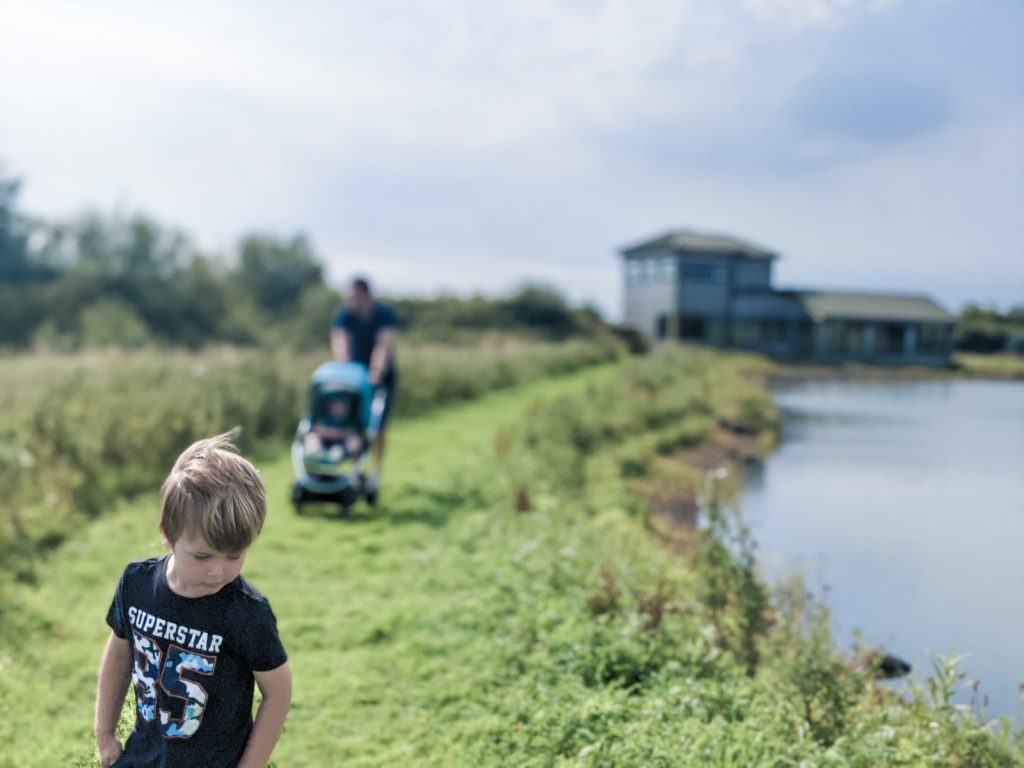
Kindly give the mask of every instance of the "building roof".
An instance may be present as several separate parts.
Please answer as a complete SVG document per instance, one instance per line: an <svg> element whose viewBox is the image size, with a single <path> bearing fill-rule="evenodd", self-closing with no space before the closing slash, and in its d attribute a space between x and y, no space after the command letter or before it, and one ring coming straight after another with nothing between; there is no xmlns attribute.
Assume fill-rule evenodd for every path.
<svg viewBox="0 0 1024 768"><path fill-rule="evenodd" d="M795 293L816 322L832 319L908 322L955 322L955 317L930 298L922 295L881 294L848 292L800 291Z"/></svg>
<svg viewBox="0 0 1024 768"><path fill-rule="evenodd" d="M723 235L700 233L690 230L674 230L655 238L623 249L622 253L626 258L641 255L643 251L656 249L661 250L668 249L679 251L715 255L740 255L748 257L764 259L774 259L777 254L736 238Z"/></svg>

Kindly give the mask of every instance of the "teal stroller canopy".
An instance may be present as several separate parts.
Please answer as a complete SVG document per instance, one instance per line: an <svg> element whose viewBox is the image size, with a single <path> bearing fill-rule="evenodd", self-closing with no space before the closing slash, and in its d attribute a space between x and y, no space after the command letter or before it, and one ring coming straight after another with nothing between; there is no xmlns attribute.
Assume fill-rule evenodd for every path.
<svg viewBox="0 0 1024 768"><path fill-rule="evenodd" d="M317 367L311 378L309 396L309 418L313 420L326 411L330 399L342 396L358 400L359 422L364 429L369 428L371 421L371 408L375 389L370 382L366 366L353 362L328 361Z"/></svg>

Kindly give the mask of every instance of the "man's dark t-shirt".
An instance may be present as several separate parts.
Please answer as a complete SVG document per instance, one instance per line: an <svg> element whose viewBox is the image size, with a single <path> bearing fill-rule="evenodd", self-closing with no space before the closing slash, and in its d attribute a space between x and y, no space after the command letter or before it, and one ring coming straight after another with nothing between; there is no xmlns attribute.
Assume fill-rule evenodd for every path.
<svg viewBox="0 0 1024 768"><path fill-rule="evenodd" d="M352 360L369 366L377 335L380 330L397 326L395 312L389 306L374 302L370 316L362 316L345 307L339 310L334 319L331 327L347 330L350 340L350 355ZM394 359L389 359L387 369L381 377L381 384L387 386L391 384L395 375Z"/></svg>
<svg viewBox="0 0 1024 768"><path fill-rule="evenodd" d="M136 701L136 726L114 768L236 768L251 732L255 672L275 669L287 660L268 601L240 576L215 594L197 598L187 598L174 593L166 582L165 569L169 556L133 562L123 572L106 619L114 634L129 641L132 652L132 679Z"/></svg>

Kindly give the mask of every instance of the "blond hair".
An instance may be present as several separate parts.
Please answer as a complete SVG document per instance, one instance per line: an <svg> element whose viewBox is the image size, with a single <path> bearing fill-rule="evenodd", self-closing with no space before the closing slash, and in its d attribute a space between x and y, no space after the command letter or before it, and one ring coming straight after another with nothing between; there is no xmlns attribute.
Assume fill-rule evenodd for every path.
<svg viewBox="0 0 1024 768"><path fill-rule="evenodd" d="M194 442L180 455L161 489L161 511L160 528L172 545L185 533L202 535L208 544L219 552L238 553L248 548L261 530L266 516L266 491L257 471L251 463L237 453L232 441L233 432Z"/></svg>

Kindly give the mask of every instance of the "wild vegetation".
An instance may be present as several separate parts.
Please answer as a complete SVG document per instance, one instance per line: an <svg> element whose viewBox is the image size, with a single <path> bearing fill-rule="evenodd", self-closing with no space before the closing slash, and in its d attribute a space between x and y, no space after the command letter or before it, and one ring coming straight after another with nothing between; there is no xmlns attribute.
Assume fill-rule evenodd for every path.
<svg viewBox="0 0 1024 768"><path fill-rule="evenodd" d="M636 458L666 474L677 453L724 422L770 431L777 417L757 383L766 364L755 358L686 352L584 369L572 375L536 380L466 404L395 422L383 508L340 520L330 508L296 517L285 502L291 471L286 458L270 456L260 465L273 502L269 521L246 566L249 577L272 599L296 674L295 702L275 759L278 766L415 764L444 766L907 765L1020 766L1024 761L1020 735L952 702L959 678L952 660L940 660L928 686L895 691L876 682L869 654L850 659L835 653L826 611L798 587L771 593L755 576L753 543L739 520L716 499L716 483L704 486L710 517L700 529L658 530L652 524L645 474ZM101 619L125 557L157 553L154 497L123 504L74 535L51 556L37 584L12 585L2 631L4 673L0 677L0 765L94 764L89 729L95 658L106 630Z"/></svg>
<svg viewBox="0 0 1024 768"><path fill-rule="evenodd" d="M34 556L62 542L75 527L102 514L117 499L157 487L181 448L199 437L240 426L244 448L282 444L292 434L304 409L309 375L325 356L325 352L304 354L230 348L211 349L201 353L109 350L75 355L43 355L0 358L0 484L5 500L0 516L0 572L32 579ZM555 344L507 337L479 337L475 345L418 344L401 349L401 375L416 384L403 388L395 406L399 416L415 416L440 405L476 397L491 390L612 360L622 353L613 340L580 338Z"/></svg>
<svg viewBox="0 0 1024 768"><path fill-rule="evenodd" d="M1007 353L957 353L954 357L954 364L960 372L983 377L1024 378L1024 355Z"/></svg>

